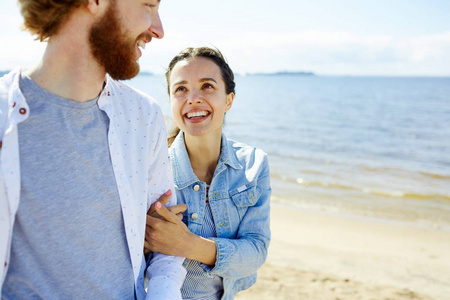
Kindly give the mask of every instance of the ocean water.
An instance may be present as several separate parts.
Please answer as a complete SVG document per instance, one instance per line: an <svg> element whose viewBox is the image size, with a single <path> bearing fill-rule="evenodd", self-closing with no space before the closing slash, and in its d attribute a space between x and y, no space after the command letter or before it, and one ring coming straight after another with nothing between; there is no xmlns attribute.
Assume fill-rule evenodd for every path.
<svg viewBox="0 0 450 300"><path fill-rule="evenodd" d="M263 149L269 156L274 202L322 212L410 223L442 230L450 230L450 78L348 77L277 75L270 76L253 75L249 76L236 76L236 97L232 108L227 114L224 130L227 137ZM158 101L167 115L171 116L165 84L163 76L137 76L129 84L150 94Z"/></svg>

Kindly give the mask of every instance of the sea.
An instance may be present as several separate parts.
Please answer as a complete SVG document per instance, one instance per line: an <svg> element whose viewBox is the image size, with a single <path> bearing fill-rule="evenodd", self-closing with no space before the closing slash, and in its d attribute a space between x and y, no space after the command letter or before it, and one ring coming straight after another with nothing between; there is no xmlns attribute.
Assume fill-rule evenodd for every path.
<svg viewBox="0 0 450 300"><path fill-rule="evenodd" d="M392 223L407 224L438 230L450 231L450 77L363 77L341 76L311 76L291 74L236 76L236 94L232 109L226 115L224 131L228 138L260 148L268 154L271 173L272 203L298 209ZM164 75L140 75L128 82L132 86L148 93L158 101L167 117L171 115Z"/></svg>

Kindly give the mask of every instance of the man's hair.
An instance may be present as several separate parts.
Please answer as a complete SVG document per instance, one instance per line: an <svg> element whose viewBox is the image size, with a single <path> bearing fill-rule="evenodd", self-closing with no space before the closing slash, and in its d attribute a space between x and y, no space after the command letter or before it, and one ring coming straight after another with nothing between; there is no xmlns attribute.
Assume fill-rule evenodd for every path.
<svg viewBox="0 0 450 300"><path fill-rule="evenodd" d="M42 41L56 34L60 28L62 23L66 20L70 13L76 8L88 4L88 0L18 0L24 21L22 28L28 31L33 35L37 35L37 39Z"/></svg>

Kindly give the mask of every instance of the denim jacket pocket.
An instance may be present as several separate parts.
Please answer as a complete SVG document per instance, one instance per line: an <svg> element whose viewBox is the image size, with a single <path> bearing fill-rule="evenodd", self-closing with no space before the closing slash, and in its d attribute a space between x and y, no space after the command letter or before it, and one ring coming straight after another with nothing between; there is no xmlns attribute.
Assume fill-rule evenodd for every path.
<svg viewBox="0 0 450 300"><path fill-rule="evenodd" d="M257 202L260 195L259 196L260 193L255 181L246 184L240 187L229 192L229 194L231 198L235 205L239 208L243 208L255 205Z"/></svg>

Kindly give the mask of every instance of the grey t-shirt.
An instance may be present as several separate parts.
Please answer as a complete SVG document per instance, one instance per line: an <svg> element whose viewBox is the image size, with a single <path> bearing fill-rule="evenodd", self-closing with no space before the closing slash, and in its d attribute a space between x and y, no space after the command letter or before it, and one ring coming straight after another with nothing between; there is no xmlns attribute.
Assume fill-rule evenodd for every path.
<svg viewBox="0 0 450 300"><path fill-rule="evenodd" d="M10 265L3 287L2 299L134 299L134 278L125 233L120 201L109 154L107 135L109 124L109 120L105 113L98 108L96 99L86 102L77 102L59 97L41 88L29 78L22 75L20 86L30 108L30 117L18 125L21 169L21 197L13 231Z"/></svg>

